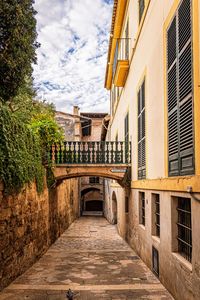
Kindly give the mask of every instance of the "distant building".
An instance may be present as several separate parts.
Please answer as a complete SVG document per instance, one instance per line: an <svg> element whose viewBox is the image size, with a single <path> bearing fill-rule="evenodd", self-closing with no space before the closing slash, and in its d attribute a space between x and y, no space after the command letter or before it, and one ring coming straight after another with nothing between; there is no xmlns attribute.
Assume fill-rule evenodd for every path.
<svg viewBox="0 0 200 300"><path fill-rule="evenodd" d="M77 141L88 142L87 145L92 150L90 142L97 141L101 141L101 139L106 133L105 129L108 124L109 116L105 113L80 113L79 108L75 105L72 114L56 111L56 120L61 127L63 128L65 136L65 141ZM80 206L80 214L92 214L92 212L97 211L101 214L103 214L104 206L104 179L97 176L93 176L89 177L85 177L79 178L79 184Z"/></svg>
<svg viewBox="0 0 200 300"><path fill-rule="evenodd" d="M95 211L100 211L103 215L104 205L104 199L103 195L104 183L104 179L97 176L93 176L91 177L85 177L81 178L81 205L83 214L89 214ZM81 117L89 118L81 124L82 128L82 136L81 140L86 142L101 141L102 127L104 123L104 118L108 115L104 113L80 113Z"/></svg>

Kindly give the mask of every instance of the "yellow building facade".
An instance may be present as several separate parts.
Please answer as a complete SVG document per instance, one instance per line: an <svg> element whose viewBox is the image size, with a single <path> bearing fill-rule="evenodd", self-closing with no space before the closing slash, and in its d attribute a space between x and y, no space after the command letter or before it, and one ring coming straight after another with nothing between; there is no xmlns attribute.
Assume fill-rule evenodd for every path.
<svg viewBox="0 0 200 300"><path fill-rule="evenodd" d="M107 182L106 213L108 220L113 221L117 210L117 222L119 231L160 279L176 299L200 299L200 197L200 81L199 77L200 55L200 5L199 0L114 0L105 82L105 87L110 90L111 112L111 120L107 139L123 141L127 140L131 141L132 154L131 173L131 189L125 191L116 182Z"/></svg>

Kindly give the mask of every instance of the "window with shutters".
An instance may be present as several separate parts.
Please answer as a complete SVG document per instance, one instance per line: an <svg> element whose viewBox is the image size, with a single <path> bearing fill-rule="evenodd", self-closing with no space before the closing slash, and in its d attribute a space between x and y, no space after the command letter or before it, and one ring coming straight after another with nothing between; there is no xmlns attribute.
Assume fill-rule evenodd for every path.
<svg viewBox="0 0 200 300"><path fill-rule="evenodd" d="M139 24L142 18L145 7L145 0L140 0L138 1L139 9Z"/></svg>
<svg viewBox="0 0 200 300"><path fill-rule="evenodd" d="M191 6L191 0L182 0L171 23L167 30L167 92L168 114L168 144L169 176L187 175L194 174L194 139L193 135L194 131L193 118L193 94L192 45L192 19L191 15L192 11Z"/></svg>
<svg viewBox="0 0 200 300"><path fill-rule="evenodd" d="M129 138L129 113L127 113L124 121L124 138L125 142L127 142L128 144Z"/></svg>
<svg viewBox="0 0 200 300"><path fill-rule="evenodd" d="M152 225L152 235L159 237L160 237L160 195L155 193L152 193Z"/></svg>
<svg viewBox="0 0 200 300"><path fill-rule="evenodd" d="M112 111L112 115L114 115L114 113L115 107L120 95L120 91L119 87L113 86L111 93L111 99Z"/></svg>
<svg viewBox="0 0 200 300"><path fill-rule="evenodd" d="M126 115L125 119L124 120L124 132L125 148L125 152L128 153L129 151L129 111Z"/></svg>
<svg viewBox="0 0 200 300"><path fill-rule="evenodd" d="M128 60L129 60L129 21L127 21L125 32L125 59Z"/></svg>
<svg viewBox="0 0 200 300"><path fill-rule="evenodd" d="M143 192L139 192L139 223L143 225L144 227L145 225L145 193Z"/></svg>
<svg viewBox="0 0 200 300"><path fill-rule="evenodd" d="M146 155L145 136L145 80L144 80L138 92L138 179L142 179L146 178Z"/></svg>

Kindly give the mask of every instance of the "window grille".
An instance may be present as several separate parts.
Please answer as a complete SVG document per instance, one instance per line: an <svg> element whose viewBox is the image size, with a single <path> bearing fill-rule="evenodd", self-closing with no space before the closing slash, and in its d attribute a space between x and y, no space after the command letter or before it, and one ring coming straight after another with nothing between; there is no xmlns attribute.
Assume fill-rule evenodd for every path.
<svg viewBox="0 0 200 300"><path fill-rule="evenodd" d="M145 133L146 135L145 124L145 80L144 80L138 92L138 179L142 179L146 178L146 140Z"/></svg>
<svg viewBox="0 0 200 300"><path fill-rule="evenodd" d="M156 236L160 237L160 196L159 194L155 194L155 217L156 223L155 221L156 232Z"/></svg>
<svg viewBox="0 0 200 300"><path fill-rule="evenodd" d="M158 250L154 247L152 247L152 268L154 273L158 278L159 276L159 254Z"/></svg>
<svg viewBox="0 0 200 300"><path fill-rule="evenodd" d="M177 238L178 242L178 252L186 259L190 262L191 262L192 258L192 234L191 213L191 200L188 198L183 198L179 197L178 200L177 213L178 211L178 220L177 224L178 230L178 234Z"/></svg>
<svg viewBox="0 0 200 300"><path fill-rule="evenodd" d="M138 5L139 3L139 24L142 18L145 7L145 0L139 0Z"/></svg>
<svg viewBox="0 0 200 300"><path fill-rule="evenodd" d="M99 177L90 177L89 180L90 184L99 184L100 180L99 182Z"/></svg>
<svg viewBox="0 0 200 300"><path fill-rule="evenodd" d="M141 224L145 226L145 193L143 192L139 192L139 199L140 213L139 211L140 215L139 217L140 221L140 225Z"/></svg>
<svg viewBox="0 0 200 300"><path fill-rule="evenodd" d="M193 71L192 67L193 63L192 52L192 19L191 0L183 0L180 5L167 31L167 89L168 111L168 145L169 167L169 176L173 176L194 174L194 139L193 134L194 130L193 119Z"/></svg>

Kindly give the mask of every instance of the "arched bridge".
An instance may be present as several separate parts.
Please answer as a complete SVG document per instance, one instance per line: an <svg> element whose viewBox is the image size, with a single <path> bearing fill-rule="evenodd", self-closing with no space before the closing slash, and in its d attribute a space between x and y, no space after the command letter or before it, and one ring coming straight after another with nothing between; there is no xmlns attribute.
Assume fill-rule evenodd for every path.
<svg viewBox="0 0 200 300"><path fill-rule="evenodd" d="M65 142L58 144L54 144L51 148L49 153L49 157L54 167L53 169L55 178L58 183L65 179L87 176L95 176L113 179L118 181L121 185L125 186L130 184L129 179L130 175L131 153L131 143L129 142L106 141L88 142L74 141L70 142Z"/></svg>

